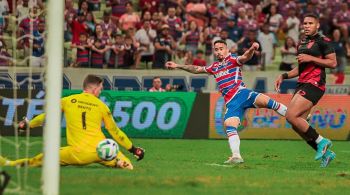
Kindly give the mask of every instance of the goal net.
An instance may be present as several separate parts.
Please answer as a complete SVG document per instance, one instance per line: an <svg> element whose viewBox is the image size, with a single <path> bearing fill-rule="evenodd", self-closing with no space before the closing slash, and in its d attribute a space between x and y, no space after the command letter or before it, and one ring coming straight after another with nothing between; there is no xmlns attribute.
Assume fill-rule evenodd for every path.
<svg viewBox="0 0 350 195"><path fill-rule="evenodd" d="M58 194L59 185L59 158L58 154L60 142L60 122L61 118L60 103L62 84L63 50L63 13L64 1L48 0L50 1L22 1L22 4L18 4L14 0L12 5L0 5L0 24L0 131L0 156L11 160L29 158L44 151L43 168L34 168L27 166L18 166L14 167L0 166L0 173L6 172L11 178L4 192L6 193L45 194ZM17 130L18 122L24 117L30 119L43 112L47 113L43 131L39 129L28 129L22 133ZM2 185L6 177L0 175L0 195Z"/></svg>

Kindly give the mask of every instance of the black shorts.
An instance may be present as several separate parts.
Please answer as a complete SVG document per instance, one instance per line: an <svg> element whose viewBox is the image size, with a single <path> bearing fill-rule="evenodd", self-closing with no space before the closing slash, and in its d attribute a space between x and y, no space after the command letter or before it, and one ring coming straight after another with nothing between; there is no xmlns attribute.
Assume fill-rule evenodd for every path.
<svg viewBox="0 0 350 195"><path fill-rule="evenodd" d="M302 96L306 99L312 102L314 106L315 105L316 105L320 99L321 99L324 94L324 91L321 89L309 83L297 83L297 86L293 95L298 94Z"/></svg>

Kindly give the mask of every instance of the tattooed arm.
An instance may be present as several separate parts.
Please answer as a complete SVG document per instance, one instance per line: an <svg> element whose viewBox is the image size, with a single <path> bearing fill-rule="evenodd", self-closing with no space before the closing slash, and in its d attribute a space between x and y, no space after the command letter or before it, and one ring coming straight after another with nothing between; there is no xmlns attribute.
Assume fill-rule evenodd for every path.
<svg viewBox="0 0 350 195"><path fill-rule="evenodd" d="M194 74L199 74L204 73L208 74L206 70L205 71L205 67L193 65L184 65L176 64L175 62L169 61L170 62L166 62L165 66L169 69L181 69Z"/></svg>

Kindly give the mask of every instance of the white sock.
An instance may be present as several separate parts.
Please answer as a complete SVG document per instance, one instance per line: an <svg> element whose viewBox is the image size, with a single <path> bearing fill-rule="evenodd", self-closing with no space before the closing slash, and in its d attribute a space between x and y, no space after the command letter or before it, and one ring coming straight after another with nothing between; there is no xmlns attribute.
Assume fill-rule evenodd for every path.
<svg viewBox="0 0 350 195"><path fill-rule="evenodd" d="M231 151L233 156L241 157L240 152L240 139L238 135L239 134L235 134L235 135L230 136L228 139Z"/></svg>
<svg viewBox="0 0 350 195"><path fill-rule="evenodd" d="M287 109L287 108L284 104L280 103L280 105L277 110L275 110L279 115L284 116L286 115Z"/></svg>
<svg viewBox="0 0 350 195"><path fill-rule="evenodd" d="M319 135L315 142L318 144L320 143L323 138L321 135Z"/></svg>

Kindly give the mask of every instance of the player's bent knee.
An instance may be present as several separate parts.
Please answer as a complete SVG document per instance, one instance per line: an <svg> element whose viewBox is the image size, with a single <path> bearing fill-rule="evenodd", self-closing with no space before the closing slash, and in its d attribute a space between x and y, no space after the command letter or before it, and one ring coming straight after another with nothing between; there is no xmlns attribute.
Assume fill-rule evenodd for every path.
<svg viewBox="0 0 350 195"><path fill-rule="evenodd" d="M229 118L224 121L224 125L225 127L230 126L237 128L238 127L240 123L240 119L237 117L231 117Z"/></svg>

